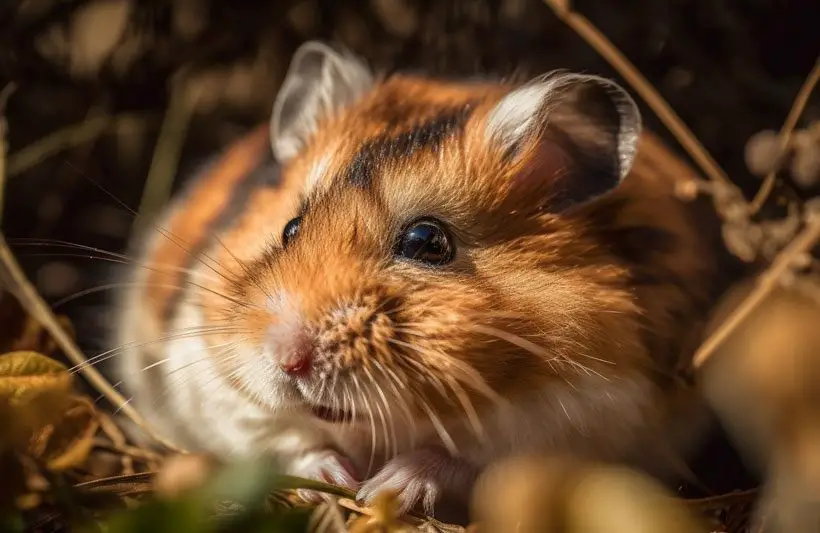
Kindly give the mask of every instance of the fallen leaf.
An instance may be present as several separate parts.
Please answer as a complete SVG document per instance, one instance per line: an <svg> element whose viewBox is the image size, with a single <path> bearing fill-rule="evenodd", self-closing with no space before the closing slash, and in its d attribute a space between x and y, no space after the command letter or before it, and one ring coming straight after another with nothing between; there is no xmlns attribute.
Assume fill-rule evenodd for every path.
<svg viewBox="0 0 820 533"><path fill-rule="evenodd" d="M28 442L32 433L60 418L68 405L72 386L72 376L61 363L35 352L18 351L0 356L0 425L4 430L0 436L0 449L22 445Z"/></svg>
<svg viewBox="0 0 820 533"><path fill-rule="evenodd" d="M0 397L4 396L12 399L16 399L45 390L70 390L72 378L63 364L57 361L34 351L16 351L0 356Z"/></svg>
<svg viewBox="0 0 820 533"><path fill-rule="evenodd" d="M94 438L100 426L93 404L87 397L74 396L61 418L55 423L45 426L35 433L30 443L29 449L32 456L42 461L50 471L62 471L84 464L94 444Z"/></svg>

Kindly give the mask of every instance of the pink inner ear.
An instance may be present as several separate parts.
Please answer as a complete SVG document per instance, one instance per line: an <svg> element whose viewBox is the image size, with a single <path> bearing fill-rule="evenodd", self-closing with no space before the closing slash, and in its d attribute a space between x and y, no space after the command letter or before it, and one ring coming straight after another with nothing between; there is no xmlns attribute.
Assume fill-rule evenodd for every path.
<svg viewBox="0 0 820 533"><path fill-rule="evenodd" d="M566 151L555 141L547 137L542 137L535 142L520 154L516 172L510 184L510 192L514 194L536 194L543 199L559 191L562 187L562 182L569 172L572 162Z"/></svg>

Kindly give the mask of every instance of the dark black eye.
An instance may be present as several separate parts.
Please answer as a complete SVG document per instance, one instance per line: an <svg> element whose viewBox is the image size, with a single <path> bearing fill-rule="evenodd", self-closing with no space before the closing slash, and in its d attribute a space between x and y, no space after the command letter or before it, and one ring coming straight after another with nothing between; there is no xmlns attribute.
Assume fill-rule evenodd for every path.
<svg viewBox="0 0 820 533"><path fill-rule="evenodd" d="M398 256L436 266L443 265L453 260L455 252L454 246L450 237L438 222L431 220L421 220L409 226L401 236L395 252Z"/></svg>
<svg viewBox="0 0 820 533"><path fill-rule="evenodd" d="M301 217L296 217L288 222L285 226L282 237L282 241L284 248L288 245L291 239L298 233L301 223Z"/></svg>

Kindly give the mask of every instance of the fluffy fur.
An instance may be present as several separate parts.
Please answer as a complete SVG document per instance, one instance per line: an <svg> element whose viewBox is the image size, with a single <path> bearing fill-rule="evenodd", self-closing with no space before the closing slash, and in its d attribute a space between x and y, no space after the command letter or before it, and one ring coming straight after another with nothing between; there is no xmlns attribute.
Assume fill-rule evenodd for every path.
<svg viewBox="0 0 820 533"><path fill-rule="evenodd" d="M296 61L277 103L274 123L248 135L180 196L141 248L146 268L134 272L135 289L124 295L117 343L127 347L119 370L137 408L167 437L188 448L209 451L225 458L273 453L289 472L359 488L362 499L371 499L382 485L400 488L405 509L422 502L428 509L447 493L464 496L478 472L492 460L514 453L571 453L596 459L654 463L681 443L675 433L681 407L694 405L688 391L673 374L689 354L684 347L708 304L714 279L711 244L696 234L688 207L673 197L672 182L641 155L637 109L618 86L597 78L558 73L523 86L448 82L399 75L378 81L353 59L318 47L307 71ZM455 244L455 260L437 268L395 256L395 244L409 223L425 216L441 221ZM308 350L311 367L299 375L283 371L283 360ZM311 87L306 72L317 72L316 97L295 97L286 87ZM282 236L287 222L301 215L300 229L285 247ZM268 158L270 144L278 148L276 162Z"/></svg>

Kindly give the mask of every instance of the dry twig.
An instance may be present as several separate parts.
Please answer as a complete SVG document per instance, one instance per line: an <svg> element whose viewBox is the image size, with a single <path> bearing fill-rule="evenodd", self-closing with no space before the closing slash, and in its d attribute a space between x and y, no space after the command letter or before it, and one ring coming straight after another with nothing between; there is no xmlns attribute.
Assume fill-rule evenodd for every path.
<svg viewBox="0 0 820 533"><path fill-rule="evenodd" d="M728 177L680 118L652 85L628 59L618 50L616 46L587 19L582 15L572 10L571 0L544 0L560 19L572 29L605 59L614 68L621 74L673 134L682 146L710 179L725 186L737 189L736 185Z"/></svg>
<svg viewBox="0 0 820 533"><path fill-rule="evenodd" d="M783 278L812 248L820 239L820 216L810 216L803 230L775 259L769 268L756 279L757 286L736 308L713 334L707 338L694 355L692 364L696 368L700 368L708 358L728 337L765 299L781 282Z"/></svg>
<svg viewBox="0 0 820 533"><path fill-rule="evenodd" d="M795 99L785 122L778 135L777 141L778 145L777 158L772 168L765 178L761 186L749 206L750 214L754 215L761 209L774 187L777 174L787 153L787 148L791 140L792 134L803 111L815 87L820 80L820 57L818 57L813 68L802 85Z"/></svg>

